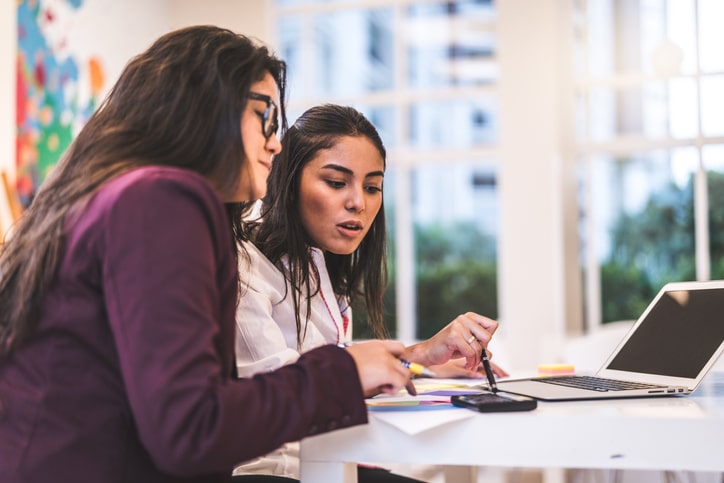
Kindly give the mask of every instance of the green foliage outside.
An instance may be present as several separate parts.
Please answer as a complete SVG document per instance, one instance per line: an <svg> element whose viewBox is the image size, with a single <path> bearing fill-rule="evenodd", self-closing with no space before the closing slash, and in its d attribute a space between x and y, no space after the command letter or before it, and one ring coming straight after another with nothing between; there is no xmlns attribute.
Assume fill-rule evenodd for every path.
<svg viewBox="0 0 724 483"><path fill-rule="evenodd" d="M419 275L417 281L417 302L418 318L417 335L418 339L429 338L460 314L469 311L480 313L492 318L497 318L497 282L496 267L494 262L459 260L451 264L432 267Z"/></svg>
<svg viewBox="0 0 724 483"><path fill-rule="evenodd" d="M637 318L658 290L669 281L695 280L693 180L681 189L673 183L652 197L639 213L622 215L612 227L612 253L601 265L602 321L607 322ZM417 226L415 231L417 291L417 338L422 339L430 337L460 313L474 311L493 318L498 317L496 255L495 240L469 224L437 224L428 226ZM708 172L708 181L711 279L724 279L724 173ZM385 295L385 322L391 334L395 335L395 267L394 238L388 243L391 251L389 258L390 285ZM355 307L355 338L370 338L365 324L366 316L362 307Z"/></svg>
<svg viewBox="0 0 724 483"><path fill-rule="evenodd" d="M497 319L498 308L497 301L496 247L494 238L483 234L476 226L466 223L440 224L416 227L415 236L417 250L416 257L417 293L417 339L428 339L461 313L472 311Z"/></svg>
<svg viewBox="0 0 724 483"><path fill-rule="evenodd" d="M644 209L635 214L620 216L612 230L612 252L601 268L603 322L637 318L657 291L667 282L695 279L695 269L693 179L682 189L673 184L650 198ZM708 172L711 279L724 278L724 173Z"/></svg>
<svg viewBox="0 0 724 483"><path fill-rule="evenodd" d="M415 231L417 292L417 338L424 339L433 335L458 315L469 310L497 319L497 281L495 240L469 224L454 224L438 224L427 226L417 226ZM390 254L388 264L390 283L384 297L385 323L393 337L396 329L395 263L394 242L393 237L389 240ZM370 334L366 327L366 314L363 307L354 305L354 338L369 338Z"/></svg>

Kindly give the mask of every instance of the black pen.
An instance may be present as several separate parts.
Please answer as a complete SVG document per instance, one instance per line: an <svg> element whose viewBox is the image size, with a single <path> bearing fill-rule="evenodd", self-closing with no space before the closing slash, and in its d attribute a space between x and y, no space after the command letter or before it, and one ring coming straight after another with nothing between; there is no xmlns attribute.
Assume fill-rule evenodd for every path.
<svg viewBox="0 0 724 483"><path fill-rule="evenodd" d="M483 348L481 354L481 358L482 362L489 384L489 388L491 392L496 393L498 389L497 390L497 385L493 374L487 352L485 348Z"/></svg>

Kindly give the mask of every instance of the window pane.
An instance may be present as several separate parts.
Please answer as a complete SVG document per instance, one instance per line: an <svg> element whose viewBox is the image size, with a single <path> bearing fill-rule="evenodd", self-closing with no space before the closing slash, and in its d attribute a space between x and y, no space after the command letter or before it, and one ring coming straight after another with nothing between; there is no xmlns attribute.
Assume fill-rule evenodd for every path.
<svg viewBox="0 0 724 483"><path fill-rule="evenodd" d="M419 167L412 174L412 204L415 233L415 255L417 286L417 337L421 339L430 337L462 312L470 310L493 318L497 317L497 282L496 251L498 204L496 170L490 166L468 163L455 162L445 166L431 165Z"/></svg>
<svg viewBox="0 0 724 483"><path fill-rule="evenodd" d="M309 96L310 93L305 91L304 75L305 71L303 68L310 60L303 57L305 50L301 41L302 37L302 16L279 16L277 22L277 34L279 41L278 53L287 63L287 97L302 98Z"/></svg>
<svg viewBox="0 0 724 483"><path fill-rule="evenodd" d="M590 133L593 140L598 141L604 141L620 135L633 135L645 133L652 136L660 136L666 132L665 118L666 110L664 84L658 83L647 87L637 87L615 90L603 88L592 89L589 96L590 126Z"/></svg>
<svg viewBox="0 0 724 483"><path fill-rule="evenodd" d="M693 0L680 0L600 1L586 1L588 40L588 68L592 77L607 77L615 74L628 73L639 73L665 76L695 72L695 13Z"/></svg>
<svg viewBox="0 0 724 483"><path fill-rule="evenodd" d="M314 91L316 96L327 99L331 96L347 96L393 88L394 79L393 64L394 45L392 28L393 12L389 7L381 9L357 9L341 10L314 16L314 36L313 51L315 52Z"/></svg>
<svg viewBox="0 0 724 483"><path fill-rule="evenodd" d="M655 51L654 70L658 70L665 74L670 72L675 73L693 74L697 72L696 57L696 18L695 5L692 0L667 0L667 39L670 43L665 41L658 45L659 50ZM701 6L701 0L699 0L699 9Z"/></svg>
<svg viewBox="0 0 724 483"><path fill-rule="evenodd" d="M289 126L292 126L298 117L301 116L305 109L297 108L296 108L292 106L287 106L287 110L286 113L287 119Z"/></svg>
<svg viewBox="0 0 724 483"><path fill-rule="evenodd" d="M586 25L588 35L588 39L581 39L587 49L588 58L587 65L589 72L592 77L597 77L608 76L614 72L614 10L610 1L585 1L585 8L587 15Z"/></svg>
<svg viewBox="0 0 724 483"><path fill-rule="evenodd" d="M709 235L711 267L711 279L724 279L724 145L709 145L702 148L702 157L704 165L707 172L709 208Z"/></svg>
<svg viewBox="0 0 724 483"><path fill-rule="evenodd" d="M388 164L385 171L383 195L384 200L387 241L387 252L388 286L383 297L383 313L385 325L391 337L395 339L397 332L397 318L396 314L397 308L396 291L397 277L396 234L394 185L397 177L397 172L388 158ZM353 306L353 336L354 340L374 338L374 335L367 325L367 313L363 303Z"/></svg>
<svg viewBox="0 0 724 483"><path fill-rule="evenodd" d="M447 147L463 148L489 144L493 144L497 141L498 119L497 105L493 98L478 97L477 99L469 99L449 100L420 103L411 107L409 111L410 135L410 144L416 148Z"/></svg>
<svg viewBox="0 0 724 483"><path fill-rule="evenodd" d="M720 136L724 135L724 76L720 75L718 76L710 76L701 78L702 124L702 131L705 136Z"/></svg>
<svg viewBox="0 0 724 483"><path fill-rule="evenodd" d="M593 141L607 141L620 136L639 136L651 138L662 138L670 135L676 138L688 138L697 136L697 108L696 85L694 79L676 78L666 82L649 83L642 86L618 89L598 88L591 89L588 99L588 110L590 114L590 136ZM585 99L580 96L579 101Z"/></svg>
<svg viewBox="0 0 724 483"><path fill-rule="evenodd" d="M663 115L671 114L668 116L670 124L670 134L675 138L695 138L698 134L698 104L697 100L696 81L690 78L681 78L677 79L672 79L669 83L669 96L668 103L669 111Z"/></svg>
<svg viewBox="0 0 724 483"><path fill-rule="evenodd" d="M396 137L395 110L393 106L376 106L372 107L364 106L355 106L358 110L364 114L377 129L382 139L385 146L388 151L397 144ZM393 186L391 185L386 182L387 186Z"/></svg>
<svg viewBox="0 0 724 483"><path fill-rule="evenodd" d="M387 263L388 269L389 283L384 296L383 304L385 315L385 324L392 337L395 337L397 332L397 322L396 318L397 308L396 292L397 280L397 265L396 244L397 234L396 230L395 203L394 188L398 174L394 167L390 165L388 160L388 167L386 170L384 184L384 199L386 214L386 226L388 242L387 248L388 252Z"/></svg>
<svg viewBox="0 0 724 483"><path fill-rule="evenodd" d="M409 82L411 86L424 88L444 86L469 85L477 85L494 82L499 77L495 59L494 10L491 2L471 0L453 1L412 5L407 10L408 15L406 31L406 38L408 50Z"/></svg>
<svg viewBox="0 0 724 483"><path fill-rule="evenodd" d="M660 151L619 159L601 156L593 160L591 178L596 180L592 195L594 206L597 251L601 269L601 282L602 318L604 322L637 318L660 287L668 281L691 280L695 278L694 244L693 173L697 165L696 148L684 148L670 151Z"/></svg>
<svg viewBox="0 0 724 483"><path fill-rule="evenodd" d="M699 9L700 51L700 63L702 71L707 72L719 72L724 70L724 56L722 56L721 47L724 43L724 29L722 29L722 20L724 17L724 3L720 0L698 0Z"/></svg>
<svg viewBox="0 0 724 483"><path fill-rule="evenodd" d="M419 158L404 161L404 171L396 171L394 160L389 159L385 179L385 201L387 218L390 285L385 296L385 320L389 328L415 321L412 294L415 283L419 290L429 288L437 280L433 270L450 270L477 249L475 259L486 263L485 267L468 263L471 273L465 272L455 280L468 280L483 269L494 285L485 289L484 296L493 301L478 308L465 302L463 289L458 305L493 316L497 314L495 263L495 230L491 234L481 228L483 223L497 225L497 204L490 205L480 193L495 193L495 169L469 162L476 154L460 154L498 142L498 107L493 90L471 95L477 85L495 83L498 75L495 60L495 10L493 0L404 0L400 2L362 2L355 0L275 0L280 53L289 63L289 97L293 102L288 116L291 122L307 107L324 101L354 105L375 124L389 152L404 154L434 149L436 159L456 158L444 167L419 168L412 174L408 162L417 165ZM460 232L457 237L441 240L451 248L450 255L439 263L427 263L421 267L410 267L407 258L398 266L396 222L406 237L416 229L425 235L441 227L447 230L451 226ZM415 202L421 205L447 206L461 191L471 195L461 200L454 219L447 216L419 221L410 209L394 210L395 190L413 190ZM420 173L428 187L435 180L444 184L444 191L431 192L408 185ZM364 337L364 310L355 309L355 337ZM445 324L462 309L458 307L442 321L435 317L436 323ZM405 300L395 300L397 282L405 295ZM425 90L425 95L410 92L410 86ZM485 210L492 212L481 223L479 214ZM469 87L464 95L450 87ZM444 181L461 169L465 171L450 181ZM429 303L436 303L431 297L421 297ZM456 154L446 155L445 150L454 150ZM429 245L418 243L416 250ZM406 324L403 333L411 335ZM402 321L395 320L398 310Z"/></svg>
<svg viewBox="0 0 724 483"><path fill-rule="evenodd" d="M707 171L711 170L724 172L724 145L717 144L715 145L707 145L702 147L702 156L704 167Z"/></svg>

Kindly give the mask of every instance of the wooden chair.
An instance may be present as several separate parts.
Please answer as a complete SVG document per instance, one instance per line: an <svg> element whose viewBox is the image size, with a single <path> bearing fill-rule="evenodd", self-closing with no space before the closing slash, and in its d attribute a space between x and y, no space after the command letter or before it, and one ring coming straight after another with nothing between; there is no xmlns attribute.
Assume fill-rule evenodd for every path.
<svg viewBox="0 0 724 483"><path fill-rule="evenodd" d="M1 170L0 175L3 189L5 196L0 199L0 204L5 205L1 208L4 213L0 214L0 246L3 242L5 237L14 224L22 214L23 210L16 188L10 181L6 170ZM8 217L7 212L9 212L9 220Z"/></svg>

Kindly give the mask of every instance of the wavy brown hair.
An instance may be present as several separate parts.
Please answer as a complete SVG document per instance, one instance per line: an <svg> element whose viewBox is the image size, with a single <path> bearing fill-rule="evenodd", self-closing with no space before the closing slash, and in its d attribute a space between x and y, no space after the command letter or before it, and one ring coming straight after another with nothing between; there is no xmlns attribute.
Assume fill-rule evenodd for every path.
<svg viewBox="0 0 724 483"><path fill-rule="evenodd" d="M105 183L122 173L141 166L154 165L174 166L195 171L208 179L222 198L234 192L239 182L244 155L240 124L250 86L270 73L280 89L282 126L286 126L283 104L286 79L286 65L261 44L245 36L213 26L194 26L171 32L161 37L146 50L129 62L106 98L78 135L18 222L0 254L0 357L9 355L33 334L45 292L55 275L63 249L66 220L72 209L89 198Z"/></svg>
<svg viewBox="0 0 724 483"><path fill-rule="evenodd" d="M248 222L244 231L272 263L285 273L294 303L297 329L297 344L301 347L310 313L310 303L306 304L306 320L301 322L300 300L304 292L311 298L318 290L317 284L312 282L317 278L316 269L310 254L310 239L302 224L299 214L299 195L302 171L307 164L317 156L320 151L332 148L344 136L361 136L371 140L386 166L386 149L376 129L366 117L352 107L327 104L311 108L302 114L283 136L281 153L275 156L267 183L267 193L263 201L262 223ZM383 296L387 283L386 252L386 233L384 204L380 209L363 241L351 255L341 255L325 252L324 256L335 295L344 297L352 303L363 299L368 315L368 323L375 337L388 337L383 320ZM288 261L288 270L281 263L285 255Z"/></svg>

